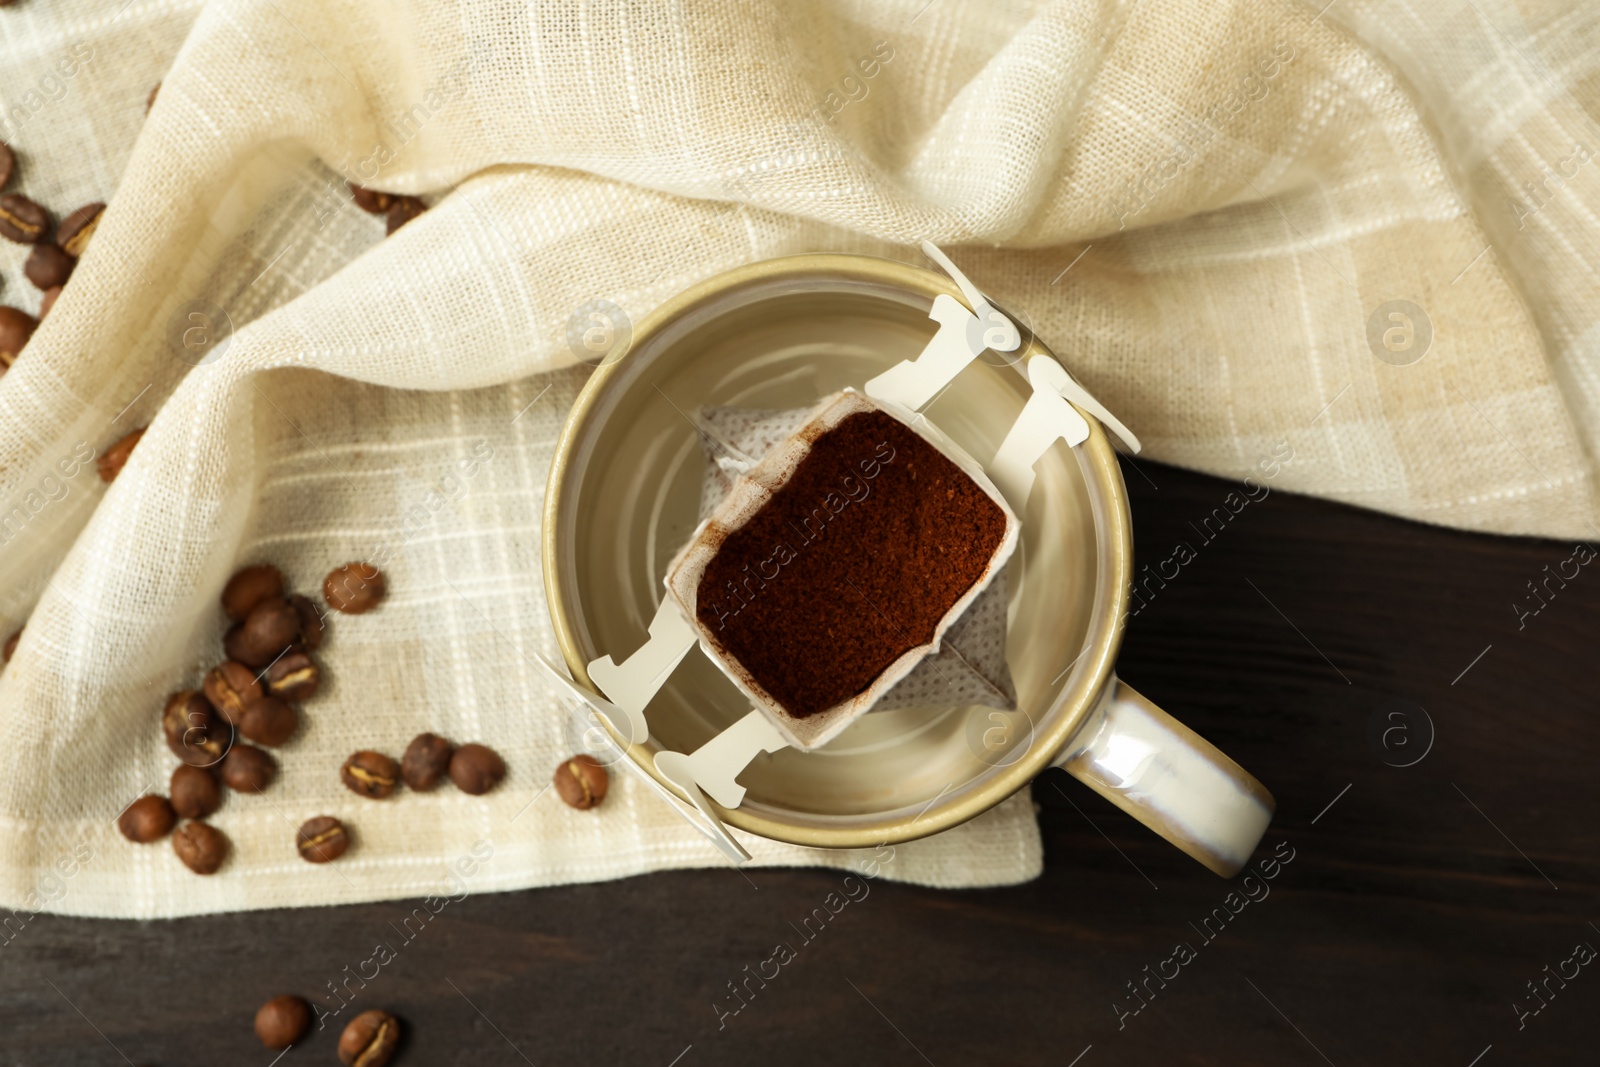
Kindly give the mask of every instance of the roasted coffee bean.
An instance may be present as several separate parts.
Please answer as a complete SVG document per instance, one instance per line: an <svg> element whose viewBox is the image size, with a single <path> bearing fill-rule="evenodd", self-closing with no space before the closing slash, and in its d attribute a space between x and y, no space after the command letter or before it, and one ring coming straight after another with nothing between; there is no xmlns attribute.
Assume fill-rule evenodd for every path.
<svg viewBox="0 0 1600 1067"><path fill-rule="evenodd" d="M323 614L310 599L302 595L296 594L289 597L289 601L294 607L300 618L301 630L300 642L306 650L313 651L320 647L324 638L325 626Z"/></svg>
<svg viewBox="0 0 1600 1067"><path fill-rule="evenodd" d="M4 662L9 663L13 657L23 632L23 628L20 628L5 641L3 649L3 658Z"/></svg>
<svg viewBox="0 0 1600 1067"><path fill-rule="evenodd" d="M32 244L44 239L48 232L50 220L48 213L41 206L24 196L15 193L0 195L0 236L17 243Z"/></svg>
<svg viewBox="0 0 1600 1067"><path fill-rule="evenodd" d="M272 756L263 750L251 745L239 743L232 746L219 766L222 783L232 790L243 793L258 793L265 790L275 778L277 768Z"/></svg>
<svg viewBox="0 0 1600 1067"><path fill-rule="evenodd" d="M432 733L424 733L414 738L405 751L402 758L402 777L407 786L416 791L428 791L434 789L449 770L454 747L450 741Z"/></svg>
<svg viewBox="0 0 1600 1067"><path fill-rule="evenodd" d="M42 296L37 320L42 321L50 311L62 292L62 287L58 286L46 289Z"/></svg>
<svg viewBox="0 0 1600 1067"><path fill-rule="evenodd" d="M394 194L368 188L352 183L348 183L350 191L357 206L362 210L371 214L379 215L386 214L390 209L395 199Z"/></svg>
<svg viewBox="0 0 1600 1067"><path fill-rule="evenodd" d="M98 226L106 205L96 202L84 206L74 211L61 221L57 229L57 243L66 253L75 258L84 255Z"/></svg>
<svg viewBox="0 0 1600 1067"><path fill-rule="evenodd" d="M222 800L221 788L212 769L180 764L172 773L169 789L171 806L178 815L186 818L201 819L213 813L220 807Z"/></svg>
<svg viewBox="0 0 1600 1067"><path fill-rule="evenodd" d="M176 822L176 815L167 798L159 795L145 795L133 802L119 815L117 823L119 830L127 839L136 843L147 843L152 842L167 834Z"/></svg>
<svg viewBox="0 0 1600 1067"><path fill-rule="evenodd" d="M471 743L458 748L450 759L449 774L456 787L473 796L489 792L504 778L506 771L504 762L495 751L481 744Z"/></svg>
<svg viewBox="0 0 1600 1067"><path fill-rule="evenodd" d="M220 595L223 608L228 618L243 621L262 600L283 597L284 579L278 568L269 564L258 564L243 568L231 577Z"/></svg>
<svg viewBox="0 0 1600 1067"><path fill-rule="evenodd" d="M341 780L346 787L359 795L373 799L387 798L393 793L400 774L399 765L391 758L375 751L363 750L355 753L347 759L341 769Z"/></svg>
<svg viewBox="0 0 1600 1067"><path fill-rule="evenodd" d="M562 800L571 807L582 810L593 808L603 801L608 790L609 780L607 772L601 764L589 755L581 754L571 758L559 766L554 777L554 784Z"/></svg>
<svg viewBox="0 0 1600 1067"><path fill-rule="evenodd" d="M293 705L272 696L264 696L247 706L238 724L239 732L246 738L259 744L275 747L282 745L292 737L298 727L298 713Z"/></svg>
<svg viewBox="0 0 1600 1067"><path fill-rule="evenodd" d="M236 623L225 632L223 640L224 652L228 659L242 663L249 667L258 670L266 666L266 662L257 661L253 655L254 647L244 639L243 623Z"/></svg>
<svg viewBox="0 0 1600 1067"><path fill-rule="evenodd" d="M216 765L227 753L233 741L233 728L216 715L211 703L198 692L186 690L171 694L163 711L162 722L163 733L171 751L187 764L200 767Z"/></svg>
<svg viewBox="0 0 1600 1067"><path fill-rule="evenodd" d="M386 592L384 576L378 569L366 562L350 562L329 573L323 582L323 595L330 607L343 613L360 614L371 610L380 603Z"/></svg>
<svg viewBox="0 0 1600 1067"><path fill-rule="evenodd" d="M266 1048L276 1050L287 1049L301 1038L309 1029L312 1019L311 1007L303 998L292 995L282 995L266 1002L257 1012L254 1025L256 1034Z"/></svg>
<svg viewBox="0 0 1600 1067"><path fill-rule="evenodd" d="M284 700L302 702L313 698L317 693L320 681L320 669L307 653L291 650L275 660L266 668L265 683L268 692Z"/></svg>
<svg viewBox="0 0 1600 1067"><path fill-rule="evenodd" d="M350 843L349 835L341 822L330 816L318 816L306 821L297 832L296 843L300 855L309 862L324 863L337 859L345 853Z"/></svg>
<svg viewBox="0 0 1600 1067"><path fill-rule="evenodd" d="M39 324L37 319L18 309L0 305L0 365L9 368L24 349Z"/></svg>
<svg viewBox="0 0 1600 1067"><path fill-rule="evenodd" d="M240 631L235 640L235 646L243 652L238 658L247 665L262 667L271 662L300 637L300 618L292 605L281 597L265 598L255 606L240 625Z"/></svg>
<svg viewBox="0 0 1600 1067"><path fill-rule="evenodd" d="M387 223L386 234L391 235L406 224L419 216L428 209L426 204L415 196L397 196L387 211Z"/></svg>
<svg viewBox="0 0 1600 1067"><path fill-rule="evenodd" d="M215 873L226 859L229 849L229 841L221 831L204 822L190 821L179 827L173 834L173 847L178 857L189 869L198 874L209 875Z"/></svg>
<svg viewBox="0 0 1600 1067"><path fill-rule="evenodd" d="M13 151L5 142L0 142L0 190L4 189L9 182L15 170L15 156Z"/></svg>
<svg viewBox="0 0 1600 1067"><path fill-rule="evenodd" d="M264 694L254 672L244 664L229 660L224 662L211 670L204 679L203 689L206 697L219 714L232 725L239 725L248 707L261 699Z"/></svg>
<svg viewBox="0 0 1600 1067"><path fill-rule="evenodd" d="M337 1047L338 1058L347 1067L384 1067L392 1057L399 1041L400 1023L394 1016L382 1010L373 1009L364 1012L352 1019L340 1036Z"/></svg>
<svg viewBox="0 0 1600 1067"><path fill-rule="evenodd" d="M145 431L145 426L133 431L110 446L97 460L98 471L102 480L109 484L114 480L126 464L139 441Z"/></svg>
<svg viewBox="0 0 1600 1067"><path fill-rule="evenodd" d="M77 260L53 243L41 242L34 246L24 263L24 274L36 287L42 290L63 286L70 277L76 265Z"/></svg>

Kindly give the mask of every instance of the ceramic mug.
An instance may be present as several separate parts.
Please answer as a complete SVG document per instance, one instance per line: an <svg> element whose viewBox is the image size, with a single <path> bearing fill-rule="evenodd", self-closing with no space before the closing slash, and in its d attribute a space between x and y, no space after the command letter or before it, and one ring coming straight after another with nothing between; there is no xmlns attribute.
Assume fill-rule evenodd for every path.
<svg viewBox="0 0 1600 1067"><path fill-rule="evenodd" d="M716 808L727 825L772 839L813 847L869 847L927 836L963 822L1007 799L1049 766L1060 766L1218 874L1230 876L1247 862L1274 812L1271 794L1236 763L1118 679L1114 670L1134 574L1128 497L1112 445L1094 417L1085 411L1091 435L1075 448L1059 441L1036 465L1036 480L1023 520L1022 545L1009 565L1007 655L1017 692L1017 708L912 708L871 712L816 752L785 750L759 756L737 779L748 791L739 808ZM663 303L633 328L631 345L598 366L568 416L552 463L543 524L544 581L557 639L574 680L596 692L585 665L603 654L622 660L642 644L663 594L665 567L696 527L705 459L689 414L702 405L776 409L804 407L845 386L856 387L902 360L915 359L938 326L926 316L937 294L961 295L944 275L894 261L851 255L805 255L760 262L716 276ZM677 793L655 768L656 751L692 752L749 712L749 704L701 652L691 651L646 709L651 737L625 753L645 774ZM980 462L993 456L1032 389L1019 367L1049 350L1025 330L1023 345L1011 354L984 353L923 413Z"/></svg>

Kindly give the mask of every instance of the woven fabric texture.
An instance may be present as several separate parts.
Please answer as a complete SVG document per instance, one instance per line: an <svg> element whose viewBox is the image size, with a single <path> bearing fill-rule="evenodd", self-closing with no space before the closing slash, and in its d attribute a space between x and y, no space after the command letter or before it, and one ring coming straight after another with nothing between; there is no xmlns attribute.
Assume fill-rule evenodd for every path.
<svg viewBox="0 0 1600 1067"><path fill-rule="evenodd" d="M900 0L436 2L405 0L25 0L0 10L0 134L23 159L15 187L62 214L92 199L111 202L87 256L0 391L0 624L28 627L0 687L0 905L137 918L426 894L480 840L494 847L471 889L515 888L722 862L694 832L627 779L597 812L571 812L542 790L567 747L563 712L525 657L555 651L540 590L540 507L553 438L583 376L566 335L574 309L604 298L637 319L682 287L733 266L788 253L841 250L923 262L915 242L930 238L1047 342L1145 442L1148 456L1235 479L1272 468L1273 485L1467 529L1583 538L1592 532L1599 399L1596 132L1600 6L1560 3L1235 0ZM219 589L238 564L270 558L307 594L335 563L383 555L391 598L371 616L335 619L323 656L331 676L263 798L232 797L213 820L234 842L229 864L210 879L189 874L167 846L129 846L111 821L142 789L162 790L173 765L155 726L163 700L220 655ZM372 804L343 790L334 770L357 747L396 751L421 729L495 745L512 769L503 787L482 799L447 791ZM1017 881L1039 871L1040 844L1025 795L955 832L897 848L887 876L947 887ZM312 868L293 854L293 827L321 812L349 818L358 846L340 863ZM393 237L350 202L345 178L435 203ZM108 488L82 458L147 425L130 463ZM0 243L4 302L34 309L20 246ZM749 841L759 863L846 865L861 858ZM196 325L224 337L197 366L181 342Z"/></svg>

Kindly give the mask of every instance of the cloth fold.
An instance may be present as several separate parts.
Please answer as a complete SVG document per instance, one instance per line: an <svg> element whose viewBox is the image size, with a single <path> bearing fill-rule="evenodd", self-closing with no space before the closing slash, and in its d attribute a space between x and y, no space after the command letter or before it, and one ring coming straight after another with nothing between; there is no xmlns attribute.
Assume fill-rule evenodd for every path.
<svg viewBox="0 0 1600 1067"><path fill-rule="evenodd" d="M574 312L603 298L636 320L682 287L736 265L802 251L844 251L921 261L915 241L934 239L990 294L1044 338L1159 459L1238 479L1283 456L1272 485L1469 529L1587 538L1595 512L1594 217L1593 118L1600 15L1566 3L1537 12L1432 0L1404 25L1364 0L1326 10L1271 0L1169 3L807 0L784 4L338 0L113 3L26 0L0 11L0 132L24 162L15 186L61 215L92 199L111 204L66 290L0 388L0 622L28 627L0 685L0 905L136 917L426 894L480 840L493 848L473 888L514 888L721 862L709 845L625 779L597 812L572 812L541 791L566 748L563 707L526 663L529 650L554 654L539 569L540 505L554 435L585 373L568 339ZM214 819L235 847L219 875L197 879L163 845L132 846L111 821L142 790L162 791L173 765L156 726L163 699L221 657L218 590L240 564L273 561L308 595L333 565L378 556L389 575L390 600L373 615L334 619L322 657L329 680L263 797L232 796ZM499 748L512 773L489 797L443 792L369 803L342 789L337 767L357 747L395 752L426 729ZM933 885L1005 884L1039 871L1039 840L1025 796L953 832L896 848L883 874ZM357 847L340 863L313 869L294 856L293 827L312 814L336 814L356 828ZM345 180L431 199L434 208L390 237L350 201ZM145 424L149 431L109 488L80 459ZM761 863L853 865L864 857L746 841ZM5 302L35 309L18 245L0 248ZM60 858L90 852L62 882Z"/></svg>

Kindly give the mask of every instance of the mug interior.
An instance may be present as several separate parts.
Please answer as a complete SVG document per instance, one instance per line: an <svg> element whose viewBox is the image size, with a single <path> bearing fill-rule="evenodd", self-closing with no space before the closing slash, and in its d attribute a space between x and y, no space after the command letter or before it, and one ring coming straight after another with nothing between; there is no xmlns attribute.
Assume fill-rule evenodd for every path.
<svg viewBox="0 0 1600 1067"><path fill-rule="evenodd" d="M934 294L957 291L940 276L898 263L847 256L804 256L757 265L698 286L642 324L627 355L596 371L570 417L551 475L546 526L546 585L558 636L575 677L587 682L584 665L607 652L620 662L640 645L661 599L667 565L696 528L705 454L689 416L702 404L774 409L805 407L846 386L856 387L903 359L915 359L938 327L927 315ZM1008 565L1007 656L1018 694L1016 712L974 707L903 708L869 713L820 750L760 754L737 780L749 790L741 808L724 813L729 824L802 845L861 846L922 836L976 815L1022 786L1050 762L1087 715L1108 676L1118 639L1128 570L1125 496L1110 445L1091 417L1091 440L1074 450L1059 442L1040 460L1017 551ZM1031 391L1019 365L1043 347L1027 335L1019 352L977 359L923 412L981 463L992 457ZM750 704L698 647L684 659L646 710L652 740L629 753L650 774L654 750L693 751L750 711Z"/></svg>

